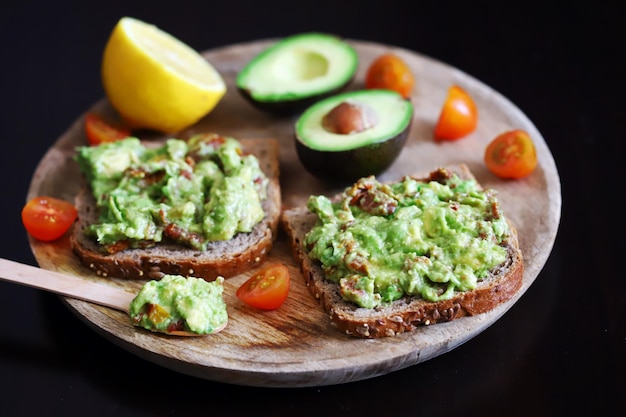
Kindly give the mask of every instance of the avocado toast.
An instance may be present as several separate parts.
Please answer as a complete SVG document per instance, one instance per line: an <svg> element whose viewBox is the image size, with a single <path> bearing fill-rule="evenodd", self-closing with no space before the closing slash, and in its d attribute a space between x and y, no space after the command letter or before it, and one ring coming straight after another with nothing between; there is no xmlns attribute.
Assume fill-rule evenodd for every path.
<svg viewBox="0 0 626 417"><path fill-rule="evenodd" d="M178 183L171 184L165 179L167 168L154 170L151 174L134 172L141 177L140 183L151 182L150 200L157 200L146 204L138 200L134 203L149 220L145 221L133 213L133 221L129 223L130 214L126 212L114 213L113 217L123 218L128 223L119 225L102 222L102 205L95 200L112 199L101 189L94 191L94 187L105 187L92 180L96 175L87 168L83 188L74 201L80 215L70 237L71 247L82 263L100 275L134 279L159 279L165 274L202 277L207 280L213 280L220 276L227 278L241 273L259 265L266 259L275 238L280 212L281 199L279 181L278 142L270 139L244 139L233 142L219 135L207 134L198 140L194 149L186 149L185 141L168 142L169 149L162 152L175 155L185 172L173 176ZM244 168L248 174L246 189L253 194L252 187L259 190L258 199L227 202L230 193L216 192L209 198L210 189L215 186L199 185L193 181L209 182L208 175L201 176L190 172L202 169L207 172L231 165L235 171L249 163L253 166ZM217 158L198 155L226 141L235 147ZM215 206L224 206L208 215L210 198L216 200ZM120 205L116 202L106 202L109 211L115 211ZM200 221L197 213L205 210L208 214ZM110 159L110 164L119 164L120 156ZM231 186L242 184L239 178L233 178ZM203 235L201 230L211 230L212 236ZM250 211L256 212L256 218L248 219ZM185 196L182 190L187 186L191 187ZM222 182L226 175L222 173L217 181ZM205 190L201 193L197 192L196 185ZM129 164L124 169L137 170ZM234 224L223 226L234 218ZM258 205L255 211L250 200ZM208 163L209 158L217 162Z"/></svg>
<svg viewBox="0 0 626 417"><path fill-rule="evenodd" d="M454 320L460 317L487 312L513 297L521 287L524 267L515 229L504 216L493 190L483 190L465 165L461 165L453 170L441 168L421 177L405 177L394 186L379 183L372 177L362 179L339 196L329 199L313 196L307 205L285 210L282 215L282 224L290 240L293 257L300 266L309 291L320 303L338 329L351 336L365 338L387 337L414 330L419 326ZM394 222L404 223L403 227L393 226Z"/></svg>

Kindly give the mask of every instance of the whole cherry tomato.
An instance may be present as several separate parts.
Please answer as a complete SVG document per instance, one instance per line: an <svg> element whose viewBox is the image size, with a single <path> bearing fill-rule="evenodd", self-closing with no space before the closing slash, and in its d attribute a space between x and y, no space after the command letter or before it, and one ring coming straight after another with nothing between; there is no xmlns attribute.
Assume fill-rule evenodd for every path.
<svg viewBox="0 0 626 417"><path fill-rule="evenodd" d="M50 241L58 239L67 231L77 218L77 211L73 204L63 200L47 196L41 196L30 199L23 208L21 214L24 227L31 236L42 241Z"/></svg>
<svg viewBox="0 0 626 417"><path fill-rule="evenodd" d="M130 129L121 126L117 126L107 122L102 117L95 113L88 113L85 118L85 128L88 141L93 147L103 143L111 142L123 139L131 135Z"/></svg>
<svg viewBox="0 0 626 417"><path fill-rule="evenodd" d="M449 88L447 96L442 108L436 125L434 134L436 139L452 141L460 139L466 136L475 130L478 120L478 113L476 104L467 92L457 85L454 85Z"/></svg>
<svg viewBox="0 0 626 417"><path fill-rule="evenodd" d="M409 66L398 56L390 53L379 56L369 67L366 76L365 83L366 89L386 89L396 91L405 98L409 98L413 89L415 82L414 76Z"/></svg>
<svg viewBox="0 0 626 417"><path fill-rule="evenodd" d="M537 159L536 150L533 142L526 130L516 129L502 133L494 138L487 147L485 151L484 160L486 165L490 171L501 178L510 179L518 179L527 176L535 170L537 163Z"/></svg>
<svg viewBox="0 0 626 417"><path fill-rule="evenodd" d="M236 296L246 304L252 307L264 310L272 310L281 306L286 299L290 288L290 277L288 269L286 265L278 263L272 263L255 273L237 289Z"/></svg>

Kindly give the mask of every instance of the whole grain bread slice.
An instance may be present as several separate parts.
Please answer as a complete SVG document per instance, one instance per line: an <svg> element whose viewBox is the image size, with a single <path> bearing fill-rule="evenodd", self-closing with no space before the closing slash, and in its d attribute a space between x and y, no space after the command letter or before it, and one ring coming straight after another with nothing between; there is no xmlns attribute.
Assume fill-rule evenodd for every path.
<svg viewBox="0 0 626 417"><path fill-rule="evenodd" d="M129 279L159 279L165 274L202 277L210 282L220 276L227 278L237 275L258 266L266 260L276 238L281 208L281 192L279 182L279 143L273 139L238 139L244 151L256 156L263 171L268 178L267 197L263 202L265 217L250 233L239 233L229 241L212 242L205 252L174 243L161 243L149 248L129 249L112 254L104 254L97 242L85 234L85 228L98 219L95 201L86 183L74 200L79 216L70 236L71 247L82 263L100 275Z"/></svg>
<svg viewBox="0 0 626 417"><path fill-rule="evenodd" d="M373 309L360 307L353 303L343 300L339 292L339 285L325 279L319 263L309 258L304 249L302 243L306 234L316 223L318 217L304 206L284 210L281 217L281 223L290 240L290 246L294 258L299 265L309 291L320 303L322 308L329 314L331 322L341 331L351 336L365 338L375 338L393 336L400 333L413 331L419 326L449 321L465 316L471 316L489 311L513 297L517 291L521 288L524 268L522 254L519 248L517 231L509 221L511 236L506 245L508 255L506 261L490 271L489 276L480 281L476 289L470 291L458 292L450 299L444 301L432 302L419 297L406 296L393 302ZM462 164L450 169L464 178L474 178L466 165ZM432 173L418 178L424 179L431 178Z"/></svg>

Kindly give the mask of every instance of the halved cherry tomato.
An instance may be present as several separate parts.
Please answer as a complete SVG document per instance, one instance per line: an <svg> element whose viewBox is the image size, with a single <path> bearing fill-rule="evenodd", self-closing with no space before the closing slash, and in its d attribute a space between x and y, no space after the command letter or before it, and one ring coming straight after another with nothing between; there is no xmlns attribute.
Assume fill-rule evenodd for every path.
<svg viewBox="0 0 626 417"><path fill-rule="evenodd" d="M478 120L478 113L476 104L468 93L459 86L454 85L449 88L447 96L435 127L435 138L439 140L447 140L452 141L457 140L466 136L475 130Z"/></svg>
<svg viewBox="0 0 626 417"><path fill-rule="evenodd" d="M47 196L41 196L30 199L23 208L21 214L23 224L28 233L33 237L42 241L50 241L58 239L67 231L77 218L77 211L75 207L67 201Z"/></svg>
<svg viewBox="0 0 626 417"><path fill-rule="evenodd" d="M536 150L533 142L526 130L516 129L502 133L494 138L487 147L485 151L484 160L486 165L490 171L501 178L510 179L518 179L527 176L534 171L537 164L537 159Z"/></svg>
<svg viewBox="0 0 626 417"><path fill-rule="evenodd" d="M415 82L414 76L409 66L398 56L390 53L379 56L370 66L366 75L365 85L367 89L386 89L396 91L405 98L409 98L413 89Z"/></svg>
<svg viewBox="0 0 626 417"><path fill-rule="evenodd" d="M290 288L290 277L288 269L286 265L278 263L273 263L256 272L245 282L240 286L236 292L237 297L246 304L252 307L264 310L272 310L281 306L286 299Z"/></svg>
<svg viewBox="0 0 626 417"><path fill-rule="evenodd" d="M123 139L131 135L131 130L122 126L117 126L105 121L102 117L95 113L88 113L85 118L85 128L88 141L92 146L96 146L102 143L112 142Z"/></svg>

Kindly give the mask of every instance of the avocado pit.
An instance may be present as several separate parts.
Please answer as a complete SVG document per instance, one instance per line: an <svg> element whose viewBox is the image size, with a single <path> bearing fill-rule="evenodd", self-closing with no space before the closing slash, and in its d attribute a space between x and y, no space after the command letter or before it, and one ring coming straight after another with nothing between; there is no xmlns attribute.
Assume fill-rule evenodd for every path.
<svg viewBox="0 0 626 417"><path fill-rule="evenodd" d="M349 101L343 101L327 113L322 120L322 125L325 130L331 133L345 135L362 132L375 126L378 124L378 116L375 110L370 106L364 103Z"/></svg>

